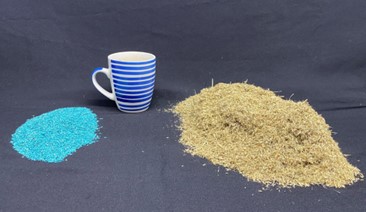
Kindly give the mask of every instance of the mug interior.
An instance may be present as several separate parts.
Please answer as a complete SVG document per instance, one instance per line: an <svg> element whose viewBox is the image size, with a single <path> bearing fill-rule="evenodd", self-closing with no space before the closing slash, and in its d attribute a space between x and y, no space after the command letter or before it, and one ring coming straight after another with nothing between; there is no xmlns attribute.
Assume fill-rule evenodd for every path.
<svg viewBox="0 0 366 212"><path fill-rule="evenodd" d="M156 58L155 55L151 54L151 53L135 51L127 51L125 52L121 52L110 54L108 57L108 59L113 60L124 62L142 62L151 61L155 59Z"/></svg>

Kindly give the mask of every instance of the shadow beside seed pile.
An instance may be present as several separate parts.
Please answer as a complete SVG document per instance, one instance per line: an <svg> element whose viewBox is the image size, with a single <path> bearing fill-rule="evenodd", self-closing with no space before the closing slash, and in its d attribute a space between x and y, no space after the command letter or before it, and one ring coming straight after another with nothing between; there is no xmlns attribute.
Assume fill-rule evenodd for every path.
<svg viewBox="0 0 366 212"><path fill-rule="evenodd" d="M251 180L269 185L278 185L282 187L307 186L318 184L340 188L353 183L363 178L362 174L359 169L351 165L343 155L337 143L333 140L330 130L323 117L316 112L306 101L298 102L283 99L271 91L245 83L226 84L220 83L213 87L204 89L200 93L189 98L178 104L173 110L180 117L181 125L181 143L185 145L189 153L203 157L218 165L222 165L227 168L236 170Z"/></svg>

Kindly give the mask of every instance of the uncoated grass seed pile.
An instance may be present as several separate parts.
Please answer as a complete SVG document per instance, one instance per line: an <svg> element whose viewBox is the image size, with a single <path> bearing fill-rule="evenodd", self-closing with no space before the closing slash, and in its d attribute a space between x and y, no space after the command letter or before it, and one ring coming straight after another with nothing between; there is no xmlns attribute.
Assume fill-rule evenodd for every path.
<svg viewBox="0 0 366 212"><path fill-rule="evenodd" d="M353 183L363 178L362 174L359 169L351 165L343 155L337 143L333 140L330 129L323 117L312 108L307 101L296 102L284 99L271 91L245 83L224 84L220 83L213 87L204 89L199 94L192 96L176 105L173 110L180 118L181 137L180 142L187 147L186 151L194 155L206 158L215 164L237 171L250 180L262 183L266 185L275 185L282 187L321 185L340 188Z"/></svg>

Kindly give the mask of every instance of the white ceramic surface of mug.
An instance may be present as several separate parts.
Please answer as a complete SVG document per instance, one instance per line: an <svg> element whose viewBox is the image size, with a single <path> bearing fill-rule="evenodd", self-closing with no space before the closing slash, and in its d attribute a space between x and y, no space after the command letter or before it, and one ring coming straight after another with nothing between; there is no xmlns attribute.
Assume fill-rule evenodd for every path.
<svg viewBox="0 0 366 212"><path fill-rule="evenodd" d="M92 80L94 85L98 91L111 100L115 101L119 110L129 113L137 113L145 111L149 108L153 94L155 79L156 56L152 54L144 52L134 51L128 51L124 52L119 52L108 55L108 60L109 68L96 68L92 75ZM99 85L96 79L97 73L104 73L110 79L112 92L109 92Z"/></svg>

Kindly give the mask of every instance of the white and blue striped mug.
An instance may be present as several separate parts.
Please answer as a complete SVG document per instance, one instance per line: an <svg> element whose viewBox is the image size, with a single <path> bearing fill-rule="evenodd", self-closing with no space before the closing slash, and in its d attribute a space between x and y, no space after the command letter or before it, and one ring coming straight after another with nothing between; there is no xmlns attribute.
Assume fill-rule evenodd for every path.
<svg viewBox="0 0 366 212"><path fill-rule="evenodd" d="M137 113L145 111L149 108L153 94L155 78L156 57L150 53L134 51L127 51L125 52L121 52L110 54L108 57L108 62L109 68L96 68L92 75L92 80L94 85L98 91L111 100L115 101L119 110L129 113ZM100 86L96 79L97 73L104 73L110 79L111 83L112 92L109 92Z"/></svg>

